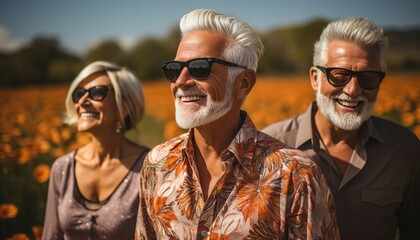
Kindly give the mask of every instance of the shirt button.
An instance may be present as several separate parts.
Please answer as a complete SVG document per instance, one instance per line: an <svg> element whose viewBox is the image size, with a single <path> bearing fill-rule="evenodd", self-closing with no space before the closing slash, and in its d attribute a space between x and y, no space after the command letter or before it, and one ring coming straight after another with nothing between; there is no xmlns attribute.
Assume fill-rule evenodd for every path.
<svg viewBox="0 0 420 240"><path fill-rule="evenodd" d="M208 232L206 231L201 231L200 235L203 237L207 237L208 236Z"/></svg>

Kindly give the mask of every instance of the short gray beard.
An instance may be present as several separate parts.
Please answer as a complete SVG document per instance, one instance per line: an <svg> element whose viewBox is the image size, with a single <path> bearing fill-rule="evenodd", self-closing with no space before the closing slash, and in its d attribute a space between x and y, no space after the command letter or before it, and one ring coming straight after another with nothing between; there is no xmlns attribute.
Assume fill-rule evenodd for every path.
<svg viewBox="0 0 420 240"><path fill-rule="evenodd" d="M331 121L333 125L341 129L349 131L355 130L360 128L363 123L370 117L373 111L376 100L372 101L368 101L366 97L361 97L353 98L348 96L342 92L336 94L329 98L322 94L320 90L321 86L320 81L318 81L319 85L316 95L316 101L319 109L324 116ZM335 103L333 99L337 98L349 100L360 100L364 101L361 111L358 113L346 112L344 113L336 111L335 107Z"/></svg>
<svg viewBox="0 0 420 240"><path fill-rule="evenodd" d="M233 103L232 99L233 91L233 86L236 74L232 73L235 71L228 71L228 76L225 94L223 101L217 102L213 101L208 94L197 88L191 91L185 91L178 89L176 94L175 101L175 118L178 126L184 129L188 129L208 124L220 118L226 114L231 108ZM205 94L207 95L206 102L206 106L193 109L187 108L182 107L179 103L180 99L176 96L180 93L192 93L192 92Z"/></svg>

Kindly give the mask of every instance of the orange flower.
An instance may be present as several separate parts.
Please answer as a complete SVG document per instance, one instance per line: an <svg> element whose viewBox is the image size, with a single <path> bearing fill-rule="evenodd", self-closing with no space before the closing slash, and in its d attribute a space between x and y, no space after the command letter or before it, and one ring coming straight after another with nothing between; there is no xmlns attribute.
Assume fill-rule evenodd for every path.
<svg viewBox="0 0 420 240"><path fill-rule="evenodd" d="M50 136L53 142L58 145L59 144L60 144L62 140L61 139L60 133L55 129L50 132Z"/></svg>
<svg viewBox="0 0 420 240"><path fill-rule="evenodd" d="M18 234L15 234L5 240L29 240L28 236L26 234L20 233L16 233Z"/></svg>
<svg viewBox="0 0 420 240"><path fill-rule="evenodd" d="M16 127L17 128L14 128L10 130L10 134L14 137L20 137L22 134L22 130L20 128Z"/></svg>
<svg viewBox="0 0 420 240"><path fill-rule="evenodd" d="M42 237L43 227L38 225L36 225L32 227L32 231L34 235L34 239L36 240L40 240Z"/></svg>
<svg viewBox="0 0 420 240"><path fill-rule="evenodd" d="M69 139L71 137L72 133L70 129L66 128L66 129L61 130L60 135L61 138L65 141Z"/></svg>
<svg viewBox="0 0 420 240"><path fill-rule="evenodd" d="M419 125L417 126L413 129L413 131L418 137L420 137L420 125Z"/></svg>
<svg viewBox="0 0 420 240"><path fill-rule="evenodd" d="M24 124L26 120L26 116L24 112L23 114L21 111L21 113L17 115L16 122L20 124Z"/></svg>
<svg viewBox="0 0 420 240"><path fill-rule="evenodd" d="M33 174L34 178L39 182L42 183L46 182L49 178L50 171L50 167L48 165L44 164L40 164L34 169Z"/></svg>
<svg viewBox="0 0 420 240"><path fill-rule="evenodd" d="M44 153L48 152L50 148L50 143L48 141L41 139L37 141L37 148L39 152Z"/></svg>
<svg viewBox="0 0 420 240"><path fill-rule="evenodd" d="M60 148L57 148L52 151L52 155L57 158L60 156L64 155L66 153L64 149Z"/></svg>
<svg viewBox="0 0 420 240"><path fill-rule="evenodd" d="M11 154L12 150L12 148L10 144L4 143L6 144L1 144L2 146L2 152L6 155Z"/></svg>
<svg viewBox="0 0 420 240"><path fill-rule="evenodd" d="M32 155L30 150L26 148L22 148L18 156L17 161L18 164L24 164L26 163L31 159Z"/></svg>
<svg viewBox="0 0 420 240"><path fill-rule="evenodd" d="M13 204L1 204L0 207L0 219L6 219L13 218L17 216L18 211L17 207Z"/></svg>
<svg viewBox="0 0 420 240"><path fill-rule="evenodd" d="M401 124L406 127L409 127L414 124L415 120L415 115L409 112L403 112L401 115Z"/></svg>

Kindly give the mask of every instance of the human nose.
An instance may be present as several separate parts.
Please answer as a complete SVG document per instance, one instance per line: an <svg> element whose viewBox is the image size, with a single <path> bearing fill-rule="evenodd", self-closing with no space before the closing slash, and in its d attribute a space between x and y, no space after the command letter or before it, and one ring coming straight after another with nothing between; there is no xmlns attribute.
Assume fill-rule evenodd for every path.
<svg viewBox="0 0 420 240"><path fill-rule="evenodd" d="M344 92L345 93L350 96L357 96L361 94L361 88L358 82L359 80L358 76L354 75L353 75L350 80L345 86L343 90Z"/></svg>
<svg viewBox="0 0 420 240"><path fill-rule="evenodd" d="M178 77L175 81L175 85L179 88L181 88L185 86L192 85L195 83L194 78L193 80L189 73L188 69L185 65L181 71Z"/></svg>
<svg viewBox="0 0 420 240"><path fill-rule="evenodd" d="M89 93L87 92L85 92L83 96L79 99L78 103L80 104L84 104L85 103L90 101L87 101L89 97Z"/></svg>

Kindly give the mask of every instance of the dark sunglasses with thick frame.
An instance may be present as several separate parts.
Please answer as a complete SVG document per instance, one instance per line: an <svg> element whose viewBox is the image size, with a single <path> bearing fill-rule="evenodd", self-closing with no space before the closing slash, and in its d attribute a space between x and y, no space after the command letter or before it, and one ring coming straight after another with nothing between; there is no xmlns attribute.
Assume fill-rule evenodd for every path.
<svg viewBox="0 0 420 240"><path fill-rule="evenodd" d="M203 80L207 79L210 74L213 63L217 63L222 64L227 66L238 67L246 69L248 68L231 62L216 58L205 57L203 58L197 58L191 59L185 62L172 60L163 62L161 65L162 68L168 81L174 84L178 78L184 67L187 67L190 76L197 80Z"/></svg>
<svg viewBox="0 0 420 240"><path fill-rule="evenodd" d="M319 69L326 75L328 81L332 86L337 87L343 87L351 80L353 76L356 76L359 84L361 88L368 90L372 90L378 88L381 82L385 78L385 73L380 71L354 71L347 69L343 68L329 67L330 68L319 66L315 66Z"/></svg>
<svg viewBox="0 0 420 240"><path fill-rule="evenodd" d="M99 86L95 86L88 89L86 89L82 87L78 87L73 91L72 95L72 99L74 103L78 103L83 96L87 93L89 98L96 101L100 101L104 99L106 97L108 90L112 90L113 89L109 86L103 85L97 85Z"/></svg>

